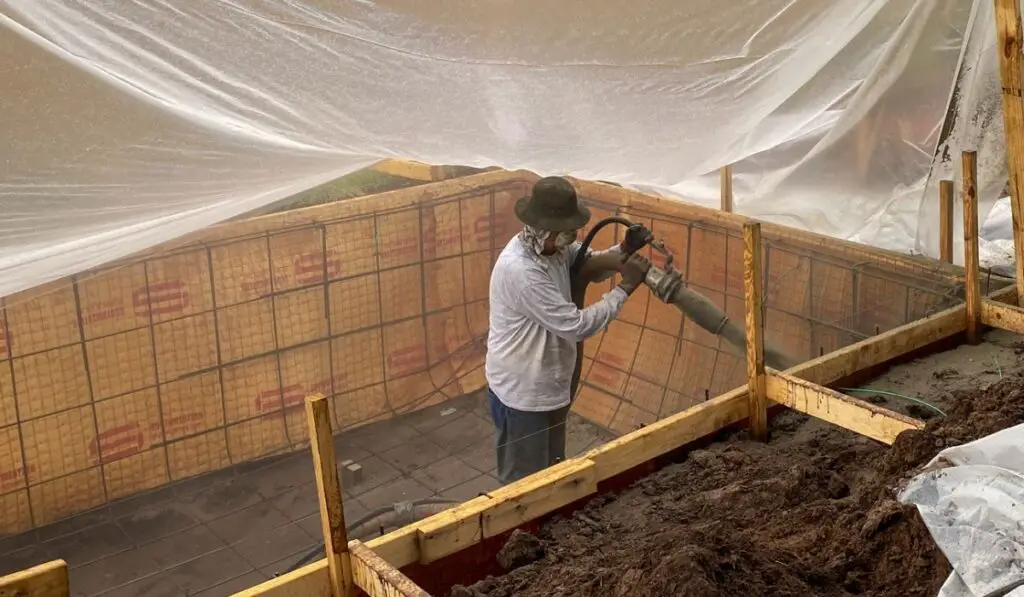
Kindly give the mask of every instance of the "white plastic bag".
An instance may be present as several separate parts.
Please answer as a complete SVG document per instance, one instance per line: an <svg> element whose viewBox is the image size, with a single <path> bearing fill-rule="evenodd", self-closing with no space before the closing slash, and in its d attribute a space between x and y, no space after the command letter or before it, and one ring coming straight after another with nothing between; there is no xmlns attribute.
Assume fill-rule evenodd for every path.
<svg viewBox="0 0 1024 597"><path fill-rule="evenodd" d="M970 443L942 450L898 496L902 503L916 505L932 536L955 570L940 591L939 597L969 597L1024 596L1024 425L1018 425Z"/></svg>

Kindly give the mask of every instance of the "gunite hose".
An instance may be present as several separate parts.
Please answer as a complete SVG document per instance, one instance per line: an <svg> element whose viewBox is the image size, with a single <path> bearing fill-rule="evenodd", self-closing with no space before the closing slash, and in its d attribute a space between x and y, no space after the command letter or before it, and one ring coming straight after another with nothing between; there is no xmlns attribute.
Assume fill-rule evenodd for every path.
<svg viewBox="0 0 1024 597"><path fill-rule="evenodd" d="M711 333L724 339L742 352L746 349L745 332L742 326L733 323L725 312L709 299L695 290L685 287L677 272L670 273L652 266L645 282L659 299L676 307L694 323ZM586 254L593 239L602 228L613 223L631 227L634 223L620 216L614 216L598 221L584 239L570 268L571 282L571 299L578 309L583 309L586 292L590 276L583 275L583 266L587 259ZM785 370L797 363L782 351L765 344L765 361L767 366L779 370ZM577 344L576 361L570 385L571 396L575 396L581 378L583 358L583 342Z"/></svg>

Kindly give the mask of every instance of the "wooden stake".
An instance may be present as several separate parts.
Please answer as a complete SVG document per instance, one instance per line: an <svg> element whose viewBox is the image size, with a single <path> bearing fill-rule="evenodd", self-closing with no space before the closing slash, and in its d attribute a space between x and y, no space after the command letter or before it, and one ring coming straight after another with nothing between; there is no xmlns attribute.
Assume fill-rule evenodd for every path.
<svg viewBox="0 0 1024 597"><path fill-rule="evenodd" d="M949 263L953 263L954 193L954 184L952 180L941 180L939 184L939 210L940 218L939 227L940 259L944 262Z"/></svg>
<svg viewBox="0 0 1024 597"><path fill-rule="evenodd" d="M720 169L720 190L721 210L728 213L733 212L733 183L731 166L725 166Z"/></svg>
<svg viewBox="0 0 1024 597"><path fill-rule="evenodd" d="M345 525L341 487L335 460L334 446L329 406L326 398L320 394L306 397L306 407L311 447L317 487L326 555L328 563L332 597L350 597L355 595L352 573L351 559Z"/></svg>
<svg viewBox="0 0 1024 597"><path fill-rule="evenodd" d="M969 344L978 344L980 340L981 304L980 273L978 239L977 169L976 152L965 150L962 154L962 186L964 243L965 255L964 266L966 270L965 282L966 286L966 331Z"/></svg>
<svg viewBox="0 0 1024 597"><path fill-rule="evenodd" d="M762 247L760 224L755 222L746 222L744 226L744 276L746 319L746 347L749 399L749 413L751 434L757 441L767 441L767 408L762 309L761 276Z"/></svg>
<svg viewBox="0 0 1024 597"><path fill-rule="evenodd" d="M1024 149L1024 99L1022 95L1022 74L1021 69L1022 37L1021 12L1019 0L995 0L995 13L1001 75L1005 136L1010 186L1010 195L1013 229L1017 299L1018 304L1024 305L1024 235L1021 228L1024 223Z"/></svg>

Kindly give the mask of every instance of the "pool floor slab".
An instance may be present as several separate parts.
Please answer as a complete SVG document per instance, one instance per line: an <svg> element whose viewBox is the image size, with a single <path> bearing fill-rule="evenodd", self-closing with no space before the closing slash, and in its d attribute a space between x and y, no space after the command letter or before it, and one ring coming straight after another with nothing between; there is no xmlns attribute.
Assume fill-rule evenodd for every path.
<svg viewBox="0 0 1024 597"><path fill-rule="evenodd" d="M0 575L59 558L68 562L73 597L194 596L229 595L286 571L320 543L322 537L311 455L307 450L238 465L141 494L20 535L0 538ZM343 433L334 438L338 464L351 459L363 468L360 480L343 486L346 520L352 522L372 510L403 501L433 496L462 501L497 488L492 427L482 392ZM569 453L574 456L615 436L573 415L569 423Z"/></svg>

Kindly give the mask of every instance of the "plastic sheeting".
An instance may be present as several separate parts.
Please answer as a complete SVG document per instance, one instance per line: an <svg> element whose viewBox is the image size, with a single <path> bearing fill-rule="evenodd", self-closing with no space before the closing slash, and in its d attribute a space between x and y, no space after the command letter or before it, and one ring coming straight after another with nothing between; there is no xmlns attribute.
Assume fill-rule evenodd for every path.
<svg viewBox="0 0 1024 597"><path fill-rule="evenodd" d="M900 501L917 507L932 536L951 564L954 570L940 591L939 597L969 597L1024 596L1024 425L1017 425L973 442L943 450L925 467L925 471L913 479L900 495Z"/></svg>
<svg viewBox="0 0 1024 597"><path fill-rule="evenodd" d="M0 0L0 126L5 139L0 166L0 296L97 265L293 194L388 156L434 163L501 166L635 184L711 205L718 204L718 167L734 163L736 211L823 233L902 250L935 251L934 181L947 174L933 158L937 146L955 157L960 147L981 149L983 215L1006 181L991 0L714 0L619 2L516 0Z"/></svg>

